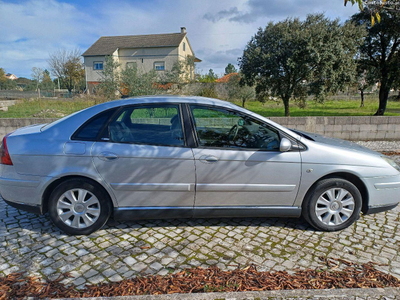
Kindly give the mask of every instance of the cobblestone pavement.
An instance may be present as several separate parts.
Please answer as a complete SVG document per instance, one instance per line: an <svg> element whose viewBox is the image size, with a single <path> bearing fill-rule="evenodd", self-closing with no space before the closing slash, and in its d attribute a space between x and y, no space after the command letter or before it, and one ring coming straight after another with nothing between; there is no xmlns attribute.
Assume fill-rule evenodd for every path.
<svg viewBox="0 0 400 300"><path fill-rule="evenodd" d="M0 276L15 272L26 272L52 278L63 272L71 272L72 278L65 280L81 287L87 283L97 283L105 281L115 281L141 274L162 274L189 267L216 265L223 269L236 268L238 264L243 265L253 263L259 266L259 270L294 270L298 268L313 268L319 266L319 256L328 256L342 258L361 263L371 261L383 264L379 268L400 277L400 206L393 210L375 215L363 216L351 227L343 231L328 233L315 231L300 219L261 218L257 219L189 219L159 220L121 223L112 220L101 230L89 236L68 236L59 231L51 222L47 216L38 216L18 210L7 205L0 198Z"/></svg>

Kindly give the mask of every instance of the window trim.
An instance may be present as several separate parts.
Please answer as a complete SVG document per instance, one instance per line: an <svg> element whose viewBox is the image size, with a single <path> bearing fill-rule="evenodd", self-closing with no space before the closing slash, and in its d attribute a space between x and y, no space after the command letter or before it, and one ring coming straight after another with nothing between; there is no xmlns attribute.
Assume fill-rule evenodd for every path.
<svg viewBox="0 0 400 300"><path fill-rule="evenodd" d="M150 146L163 147L171 147L192 148L188 146L187 140L185 126L183 118L184 118L182 111L182 103L168 102L169 103L158 102L153 103L147 103L131 104L120 106L109 119L105 124L99 134L97 138L96 142L104 142L116 144L142 145ZM180 117L182 129L183 137L183 145L174 145L156 144L140 143L124 142L120 142L112 141L111 139L105 140L101 138L104 134L104 132L108 126L121 111L128 109L132 107L140 107L145 108L151 106L155 106L159 107L164 106L178 106L178 113Z"/></svg>
<svg viewBox="0 0 400 300"><path fill-rule="evenodd" d="M102 61L94 61L93 64L93 70L99 71L97 70L103 70L104 68L104 62ZM96 63L97 64L100 64L101 62L102 68L100 69L95 68Z"/></svg>
<svg viewBox="0 0 400 300"><path fill-rule="evenodd" d="M154 61L153 66L154 70L157 71L165 71L166 70L165 61ZM163 63L164 69L161 70L157 70L155 64L157 63Z"/></svg>
<svg viewBox="0 0 400 300"><path fill-rule="evenodd" d="M185 51L186 47L186 43L184 42L183 42L183 50L185 53L186 49Z"/></svg>
<svg viewBox="0 0 400 300"><path fill-rule="evenodd" d="M272 128L277 131L281 142L282 138L288 138L291 142L301 143L294 138L289 136L274 126L265 121L253 116L246 113L222 106L211 105L207 104L187 104L188 112L190 116L192 128L192 131L194 135L196 146L196 148L203 149L223 150L238 151L251 151L256 152L254 151L273 153L282 153L278 150L268 150L260 148L230 148L214 147L204 146L200 145L195 124L195 122L191 107L198 106L207 107L213 109L220 109L235 113L239 113L256 120L271 127ZM288 152L300 151L296 149L293 149Z"/></svg>

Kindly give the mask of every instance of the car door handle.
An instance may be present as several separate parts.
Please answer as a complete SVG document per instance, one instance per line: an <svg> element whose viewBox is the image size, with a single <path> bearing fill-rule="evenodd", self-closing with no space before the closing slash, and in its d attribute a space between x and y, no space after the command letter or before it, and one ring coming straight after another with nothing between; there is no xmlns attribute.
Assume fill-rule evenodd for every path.
<svg viewBox="0 0 400 300"><path fill-rule="evenodd" d="M202 162L209 163L215 163L219 161L219 158L211 155L207 155L209 156L202 156L198 159Z"/></svg>
<svg viewBox="0 0 400 300"><path fill-rule="evenodd" d="M100 159L106 161L110 161L115 160L119 158L115 153L107 152L103 152L97 157Z"/></svg>

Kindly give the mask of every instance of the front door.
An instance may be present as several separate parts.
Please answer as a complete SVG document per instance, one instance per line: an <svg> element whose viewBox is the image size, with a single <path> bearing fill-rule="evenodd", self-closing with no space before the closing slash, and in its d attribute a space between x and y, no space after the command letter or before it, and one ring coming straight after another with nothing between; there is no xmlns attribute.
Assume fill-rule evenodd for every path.
<svg viewBox="0 0 400 300"><path fill-rule="evenodd" d="M134 218L165 217L191 217L194 202L195 180L195 171L193 154L190 148L186 146L183 131L182 118L179 105L171 104L153 104L151 105L136 105L123 108L114 116L104 132L101 142L96 142L92 149L93 161L99 173L111 187L117 199L119 211L135 211L130 214Z"/></svg>
<svg viewBox="0 0 400 300"><path fill-rule="evenodd" d="M265 207L286 208L290 209L293 205L299 185L301 172L301 159L298 151L280 152L279 147L282 135L278 130L266 123L245 114L221 108L196 105L191 105L190 107L198 143L198 147L193 149L195 158L197 179L196 186L195 216L203 216L205 212L214 214L218 210L238 209L238 215L243 215L243 208L255 209Z"/></svg>

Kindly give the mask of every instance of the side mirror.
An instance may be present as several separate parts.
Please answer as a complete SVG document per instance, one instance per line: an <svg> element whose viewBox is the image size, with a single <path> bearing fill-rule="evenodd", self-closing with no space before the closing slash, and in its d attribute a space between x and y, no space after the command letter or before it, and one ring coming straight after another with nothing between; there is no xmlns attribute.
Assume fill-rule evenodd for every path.
<svg viewBox="0 0 400 300"><path fill-rule="evenodd" d="M291 141L286 138L282 138L280 144L280 151L282 152L286 152L290 150L291 150L292 146L292 145Z"/></svg>

